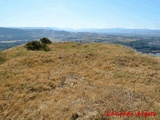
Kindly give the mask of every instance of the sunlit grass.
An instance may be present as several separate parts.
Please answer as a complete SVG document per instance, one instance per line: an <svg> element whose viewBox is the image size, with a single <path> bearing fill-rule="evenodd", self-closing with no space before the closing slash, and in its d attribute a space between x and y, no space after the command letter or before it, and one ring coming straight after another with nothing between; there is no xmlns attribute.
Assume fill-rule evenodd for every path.
<svg viewBox="0 0 160 120"><path fill-rule="evenodd" d="M60 119L64 120L69 119L75 114L78 114L80 120L91 119L121 120L126 119L123 117L112 117L106 118L105 113L106 110L123 111L136 111L140 110L145 111L155 111L159 114L152 118L156 120L160 119L159 112L160 114L160 103L159 99L160 95L160 59L141 54L131 49L119 45L109 44L100 44L92 43L80 44L68 42L64 43L53 43L49 46L52 50L47 52L43 51L29 51L25 49L23 45L6 50L1 53L5 58L7 60L0 64L0 119L38 119L36 120L45 119ZM134 116L132 119L137 120L143 120L144 118L139 118ZM151 120L151 117L146 119Z"/></svg>

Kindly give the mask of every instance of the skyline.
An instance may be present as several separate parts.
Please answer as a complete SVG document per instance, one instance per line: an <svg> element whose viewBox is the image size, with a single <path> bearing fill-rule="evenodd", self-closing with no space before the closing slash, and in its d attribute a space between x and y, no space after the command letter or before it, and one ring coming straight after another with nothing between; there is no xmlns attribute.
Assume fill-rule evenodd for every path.
<svg viewBox="0 0 160 120"><path fill-rule="evenodd" d="M45 27L68 28L76 29L91 28L96 28L100 29L109 28L118 28L141 29L160 29L160 18L159 9L160 1L156 0L140 0L142 1L134 0L78 0L46 0L48 1L42 0L22 0L24 1L18 0L0 0L0 27Z"/></svg>

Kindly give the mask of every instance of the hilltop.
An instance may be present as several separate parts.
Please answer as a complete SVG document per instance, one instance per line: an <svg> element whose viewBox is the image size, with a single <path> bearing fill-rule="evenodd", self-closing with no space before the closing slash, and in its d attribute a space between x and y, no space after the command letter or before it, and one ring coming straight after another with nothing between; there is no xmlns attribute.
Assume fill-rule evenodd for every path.
<svg viewBox="0 0 160 120"><path fill-rule="evenodd" d="M158 116L144 118L143 116L139 117L133 116L129 119L140 120L156 120L160 119L160 58L139 53L129 48L119 45L111 44L89 43L81 44L69 42L53 43L49 46L51 50L47 52L43 51L29 51L23 45L11 48L1 52L0 57L0 120L6 120L13 119L18 120L23 119L44 120L77 120L90 120L123 120L128 117L116 117L112 116L108 117L105 116L106 111L111 111L124 112L131 111L135 112L140 111L149 111L147 112L155 111Z"/></svg>

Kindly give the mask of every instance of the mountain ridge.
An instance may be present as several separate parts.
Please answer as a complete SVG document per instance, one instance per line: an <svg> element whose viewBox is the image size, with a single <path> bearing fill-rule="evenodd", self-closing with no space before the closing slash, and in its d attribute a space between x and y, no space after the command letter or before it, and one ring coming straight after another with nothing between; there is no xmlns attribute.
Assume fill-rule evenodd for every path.
<svg viewBox="0 0 160 120"><path fill-rule="evenodd" d="M79 29L65 28L48 27L10 27L12 28L8 27L6 28L4 27L0 27L1 32L0 30L1 33L2 31L2 29L10 30L10 29L14 30L12 29L17 30L17 29L20 30L38 30L36 31L41 30L48 30L59 31L74 32L88 32L93 33L114 34L126 34L141 35L154 35L159 36L160 34L160 29L135 29L119 28L104 28L100 29L92 28Z"/></svg>

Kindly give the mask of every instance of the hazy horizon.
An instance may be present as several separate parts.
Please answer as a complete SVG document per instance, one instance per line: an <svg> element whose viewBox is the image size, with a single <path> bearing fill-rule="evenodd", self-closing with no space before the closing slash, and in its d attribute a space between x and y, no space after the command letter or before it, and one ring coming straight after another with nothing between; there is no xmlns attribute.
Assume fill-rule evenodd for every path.
<svg viewBox="0 0 160 120"><path fill-rule="evenodd" d="M105 29L114 28L137 29L160 29L160 17L159 10L160 0L140 0L142 1L136 0L96 0L58 0L20 0L0 0L0 26L5 27L53 27L63 29Z"/></svg>
<svg viewBox="0 0 160 120"><path fill-rule="evenodd" d="M27 29L32 28L39 29L43 28L46 29L44 28L49 29L49 28L54 29L65 30L69 29L74 30L83 30L87 29L85 30L90 29L91 29L95 30L93 29L97 30L110 29L125 29L123 30L128 29L133 30L133 29L137 30L135 29L140 30L160 30L160 28L155 29L147 28L115 28L117 27L113 28L63 28L51 26L42 27L40 26L36 26L38 27L32 26L33 27L29 26L26 26L22 27L24 26L20 27L15 27L17 26L13 27L12 26L6 27L0 26L0 28L18 28L16 29L21 28L27 28L25 29L29 28Z"/></svg>

